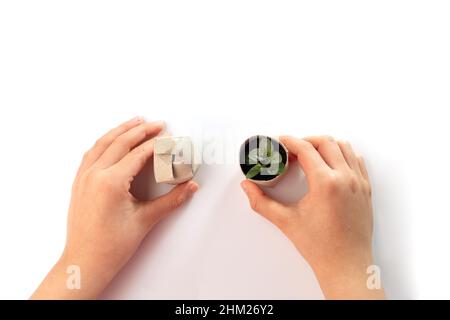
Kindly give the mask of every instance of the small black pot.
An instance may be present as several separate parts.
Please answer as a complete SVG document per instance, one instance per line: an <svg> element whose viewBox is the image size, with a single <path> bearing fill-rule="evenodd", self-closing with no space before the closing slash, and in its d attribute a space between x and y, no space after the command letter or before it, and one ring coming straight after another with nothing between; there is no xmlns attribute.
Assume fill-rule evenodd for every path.
<svg viewBox="0 0 450 320"><path fill-rule="evenodd" d="M260 140L264 139L268 139L272 142L272 146L279 152L281 156L282 162L285 166L284 170L281 174L269 175L264 175L258 174L252 178L248 179L259 185L271 187L275 185L287 171L289 163L289 157L287 148L277 139L271 137L260 135L256 135L249 138L241 145L240 150L239 156L240 160L240 167L245 177L248 172L254 165L246 163L246 160L251 149L254 149L255 146L259 147Z"/></svg>

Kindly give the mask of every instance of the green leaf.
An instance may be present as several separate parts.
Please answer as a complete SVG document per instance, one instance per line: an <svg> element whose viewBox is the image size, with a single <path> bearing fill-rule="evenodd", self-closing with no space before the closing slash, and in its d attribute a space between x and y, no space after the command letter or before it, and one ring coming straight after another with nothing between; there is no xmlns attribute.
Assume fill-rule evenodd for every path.
<svg viewBox="0 0 450 320"><path fill-rule="evenodd" d="M261 165L259 164L257 164L254 166L247 172L246 177L247 179L251 179L260 173L261 167Z"/></svg>
<svg viewBox="0 0 450 320"><path fill-rule="evenodd" d="M271 139L267 138L267 143L266 147L267 149L266 156L270 158L272 157L273 149L273 147Z"/></svg>
<svg viewBox="0 0 450 320"><path fill-rule="evenodd" d="M279 165L278 171L277 175L278 175L282 174L285 170L286 169L285 164L281 162Z"/></svg>

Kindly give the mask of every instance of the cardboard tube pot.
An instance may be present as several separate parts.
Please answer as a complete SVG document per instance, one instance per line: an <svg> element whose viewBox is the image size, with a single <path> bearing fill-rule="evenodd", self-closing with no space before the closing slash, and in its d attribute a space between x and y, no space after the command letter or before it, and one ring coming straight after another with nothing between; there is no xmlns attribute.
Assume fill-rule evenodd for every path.
<svg viewBox="0 0 450 320"><path fill-rule="evenodd" d="M158 137L155 139L154 154L154 173L156 182L158 183L179 184L192 179L200 164L196 160L195 148L189 137L174 137L166 136L164 137Z"/></svg>
<svg viewBox="0 0 450 320"><path fill-rule="evenodd" d="M269 187L275 186L287 171L289 164L289 156L287 148L277 139L275 138L262 135L256 135L249 138L241 145L239 154L240 160L240 167L245 177L249 180L259 185Z"/></svg>

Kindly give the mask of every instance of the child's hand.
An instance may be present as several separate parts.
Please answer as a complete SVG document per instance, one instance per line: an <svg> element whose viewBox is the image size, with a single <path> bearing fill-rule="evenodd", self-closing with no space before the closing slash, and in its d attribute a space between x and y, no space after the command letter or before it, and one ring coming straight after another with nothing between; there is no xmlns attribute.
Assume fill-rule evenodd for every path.
<svg viewBox="0 0 450 320"><path fill-rule="evenodd" d="M73 185L71 203L69 211L66 247L61 258L31 298L96 298L134 253L145 236L157 222L186 201L197 190L198 185L192 181L177 186L164 196L150 201L138 201L129 192L131 182L153 154L153 137L162 131L163 123L146 123L138 117L112 130L97 141L95 145L85 154ZM70 290L66 287L67 269L70 265L79 266L81 273L81 290Z"/></svg>
<svg viewBox="0 0 450 320"><path fill-rule="evenodd" d="M309 190L308 194L296 204L282 204L268 197L258 186L248 180L242 181L242 186L248 197L251 207L280 228L292 242L312 267L327 298L384 298L383 290L369 290L366 285L367 277L367 267L373 264L372 251L372 233L373 225L370 183L363 159L355 155L349 143L337 142L330 137L313 137L303 140L290 137L282 137L281 141L298 160L307 178Z"/></svg>

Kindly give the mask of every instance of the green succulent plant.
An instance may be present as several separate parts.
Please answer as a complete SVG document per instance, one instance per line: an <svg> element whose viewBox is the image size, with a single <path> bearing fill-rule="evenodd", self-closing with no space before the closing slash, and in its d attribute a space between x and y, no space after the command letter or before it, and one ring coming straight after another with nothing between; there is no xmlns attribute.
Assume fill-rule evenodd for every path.
<svg viewBox="0 0 450 320"><path fill-rule="evenodd" d="M250 150L246 159L248 165L253 165L250 169L246 174L246 179L251 179L258 175L268 175L275 176L283 173L285 169L285 165L282 161L282 157L278 150L274 150L274 147L270 138L264 137L259 137L259 146L255 147L256 148Z"/></svg>

